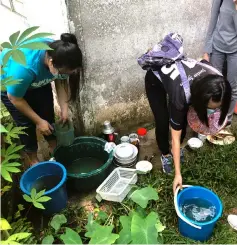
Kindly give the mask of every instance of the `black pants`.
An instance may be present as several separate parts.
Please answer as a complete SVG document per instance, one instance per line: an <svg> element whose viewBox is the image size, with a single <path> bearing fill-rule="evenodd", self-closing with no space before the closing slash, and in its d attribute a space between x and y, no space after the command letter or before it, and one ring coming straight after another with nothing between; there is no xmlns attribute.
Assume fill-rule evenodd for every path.
<svg viewBox="0 0 237 245"><path fill-rule="evenodd" d="M54 109L52 89L50 84L45 86L37 89L28 90L24 97L24 98L28 103L33 110L43 119L47 121L51 124L54 123ZM25 152L36 152L38 148L36 132L36 125L28 118L19 111L9 100L6 92L1 92L1 100L11 115L17 126L26 127L25 131L27 135L19 135L22 144L25 145ZM44 137L48 140L55 139L55 136L52 135Z"/></svg>
<svg viewBox="0 0 237 245"><path fill-rule="evenodd" d="M146 92L150 106L154 116L155 120L156 129L155 130L157 143L160 150L163 155L169 154L170 152L169 137L169 113L167 99L167 94L162 83L157 79L152 79L152 77L150 73L152 71L148 71L145 77L145 86ZM182 143L184 139L186 134L186 130L187 122L185 122L182 130L181 139L181 143Z"/></svg>

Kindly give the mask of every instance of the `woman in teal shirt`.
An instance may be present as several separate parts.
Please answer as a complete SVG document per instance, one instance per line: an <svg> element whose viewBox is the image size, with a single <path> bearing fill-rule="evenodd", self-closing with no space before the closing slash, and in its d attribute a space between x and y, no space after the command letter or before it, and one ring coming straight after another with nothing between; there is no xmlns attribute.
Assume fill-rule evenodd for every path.
<svg viewBox="0 0 237 245"><path fill-rule="evenodd" d="M31 165L39 162L37 155L37 142L36 129L43 135L49 143L51 153L56 146L56 142L55 138L52 134L53 129L51 125L54 121L53 95L50 82L55 81L57 96L61 111L60 119L64 124L68 119L68 102L76 99L79 92L80 74L80 69L82 66L82 54L77 42L75 35L67 33L63 33L60 40L54 41L50 39L40 39L41 42L47 43L52 50L43 51L39 50L21 49L24 53L26 57L26 65L24 66L15 62L14 60L10 58L5 68L5 72L4 76L12 76L16 79L23 79L19 84L13 85L7 87L7 92L1 93L1 99L13 118L17 126L21 126L26 127L26 134L19 136L30 159ZM1 57L2 59L7 50L3 50Z"/></svg>

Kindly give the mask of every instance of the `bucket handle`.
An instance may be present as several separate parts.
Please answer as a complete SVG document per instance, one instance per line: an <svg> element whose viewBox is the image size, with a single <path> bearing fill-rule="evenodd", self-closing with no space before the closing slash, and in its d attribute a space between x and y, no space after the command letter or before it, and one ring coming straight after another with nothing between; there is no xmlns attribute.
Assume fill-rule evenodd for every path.
<svg viewBox="0 0 237 245"><path fill-rule="evenodd" d="M198 226L194 224L184 217L181 213L178 206L178 201L177 199L178 193L180 189L180 187L178 186L175 192L174 197L174 204L176 212L178 216L178 217L191 226L197 229L202 229L202 227L200 226ZM181 187L185 188L192 187L192 185L184 185Z"/></svg>

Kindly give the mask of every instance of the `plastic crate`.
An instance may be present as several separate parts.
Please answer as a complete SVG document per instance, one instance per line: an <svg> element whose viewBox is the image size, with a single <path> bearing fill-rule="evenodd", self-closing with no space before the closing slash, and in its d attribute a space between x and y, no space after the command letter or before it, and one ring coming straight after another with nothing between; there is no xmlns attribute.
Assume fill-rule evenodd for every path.
<svg viewBox="0 0 237 245"><path fill-rule="evenodd" d="M122 202L131 189L132 187L131 185L135 184L137 181L137 176L136 169L131 169L119 167L113 170L113 171L96 190L97 194L96 198L100 201L102 199L110 201L118 202Z"/></svg>

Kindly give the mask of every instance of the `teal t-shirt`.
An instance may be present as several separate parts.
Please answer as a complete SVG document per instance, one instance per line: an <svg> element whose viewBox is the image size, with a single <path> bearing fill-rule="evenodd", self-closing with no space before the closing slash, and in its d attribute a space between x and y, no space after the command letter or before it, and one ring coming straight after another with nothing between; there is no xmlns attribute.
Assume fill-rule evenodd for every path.
<svg viewBox="0 0 237 245"><path fill-rule="evenodd" d="M11 76L15 79L22 79L19 84L7 86L7 92L11 95L17 97L23 97L28 89L35 89L44 86L48 84L56 79L67 79L67 75L61 75L53 76L50 72L48 68L44 65L45 50L33 50L24 48L20 49L24 54L26 58L26 65L24 66L14 61L11 56L7 64L4 68L5 73L2 78ZM51 42L54 40L50 39L42 38L34 41L41 42ZM4 49L1 54L0 64L2 64L2 59L6 53L10 49Z"/></svg>

